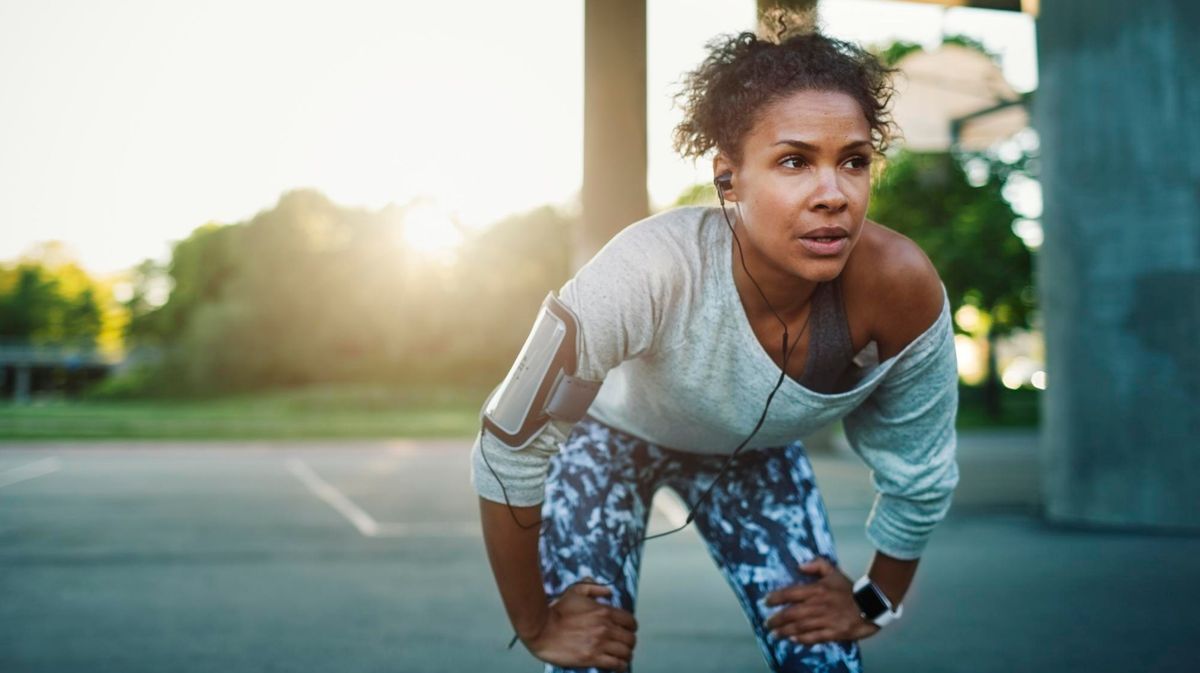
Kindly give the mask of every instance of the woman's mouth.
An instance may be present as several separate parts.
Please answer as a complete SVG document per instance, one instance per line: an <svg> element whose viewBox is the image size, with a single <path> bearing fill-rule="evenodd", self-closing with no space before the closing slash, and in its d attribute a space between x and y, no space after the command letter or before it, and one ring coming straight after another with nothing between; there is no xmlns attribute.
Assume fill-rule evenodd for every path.
<svg viewBox="0 0 1200 673"><path fill-rule="evenodd" d="M802 237L798 239L807 250L816 255L823 256L831 256L839 254L847 244L849 238L843 235L838 237Z"/></svg>

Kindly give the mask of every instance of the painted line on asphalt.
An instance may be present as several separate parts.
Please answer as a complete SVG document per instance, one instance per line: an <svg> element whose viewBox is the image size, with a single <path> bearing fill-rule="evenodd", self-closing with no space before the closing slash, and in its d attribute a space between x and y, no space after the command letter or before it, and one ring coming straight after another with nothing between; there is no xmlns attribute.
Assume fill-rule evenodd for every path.
<svg viewBox="0 0 1200 673"><path fill-rule="evenodd" d="M654 496L653 503L654 509L664 516L673 528L681 527L687 522L688 511L684 506L679 496L672 490L668 488L663 488Z"/></svg>
<svg viewBox="0 0 1200 673"><path fill-rule="evenodd" d="M0 488L55 472L61 469L61 461L56 457L50 457L0 472Z"/></svg>
<svg viewBox="0 0 1200 673"><path fill-rule="evenodd" d="M287 462L289 469L312 493L325 502L344 517L364 536L373 537L378 531L378 523L366 512L360 508L351 500L334 487L324 480L304 462L298 459L289 459Z"/></svg>
<svg viewBox="0 0 1200 673"><path fill-rule="evenodd" d="M434 537L471 537L480 535L479 524L472 522L454 522L448 523L430 522L414 523L380 522L335 487L323 479L303 460L292 458L287 461L288 468L312 493L325 502L344 517L365 537L404 537L411 536Z"/></svg>
<svg viewBox="0 0 1200 673"><path fill-rule="evenodd" d="M474 537L480 534L479 524L475 522L421 522L417 523L383 522L378 521L339 490L321 477L303 460L292 458L287 461L290 471L315 495L329 505L349 522L365 537ZM687 519L688 511L681 498L671 488L663 488L656 493L652 506L669 524L671 529L682 527ZM830 508L828 512L831 526L843 526L860 524L865 520L867 509L853 508Z"/></svg>

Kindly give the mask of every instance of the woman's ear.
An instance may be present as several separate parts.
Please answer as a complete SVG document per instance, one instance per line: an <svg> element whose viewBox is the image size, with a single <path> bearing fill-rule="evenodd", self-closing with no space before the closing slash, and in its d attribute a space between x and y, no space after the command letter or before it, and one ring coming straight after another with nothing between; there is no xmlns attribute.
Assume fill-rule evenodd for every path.
<svg viewBox="0 0 1200 673"><path fill-rule="evenodd" d="M714 184L718 192L718 197L724 201L729 201L734 202L738 201L736 190L733 183L733 178L734 174L733 165L723 154L719 153L713 158Z"/></svg>

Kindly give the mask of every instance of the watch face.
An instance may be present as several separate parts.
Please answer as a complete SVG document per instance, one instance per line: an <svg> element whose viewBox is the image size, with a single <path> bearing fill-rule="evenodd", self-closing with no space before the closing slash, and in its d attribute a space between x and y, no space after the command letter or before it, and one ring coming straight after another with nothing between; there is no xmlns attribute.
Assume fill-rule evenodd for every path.
<svg viewBox="0 0 1200 673"><path fill-rule="evenodd" d="M888 611L889 609L877 592L873 585L868 584L853 595L862 613L864 613L868 619L874 619Z"/></svg>

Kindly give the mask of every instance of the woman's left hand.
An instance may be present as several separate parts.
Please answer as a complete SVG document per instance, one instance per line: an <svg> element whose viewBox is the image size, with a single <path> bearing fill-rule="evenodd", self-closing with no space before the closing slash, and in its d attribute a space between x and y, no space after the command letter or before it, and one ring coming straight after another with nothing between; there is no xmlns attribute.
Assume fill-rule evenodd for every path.
<svg viewBox="0 0 1200 673"><path fill-rule="evenodd" d="M772 615L764 624L776 638L789 638L796 643L811 644L821 642L862 639L878 632L880 627L864 619L853 597L853 582L823 556L799 566L804 573L818 575L819 579L811 583L794 585L771 592L766 597L766 606L791 604Z"/></svg>

